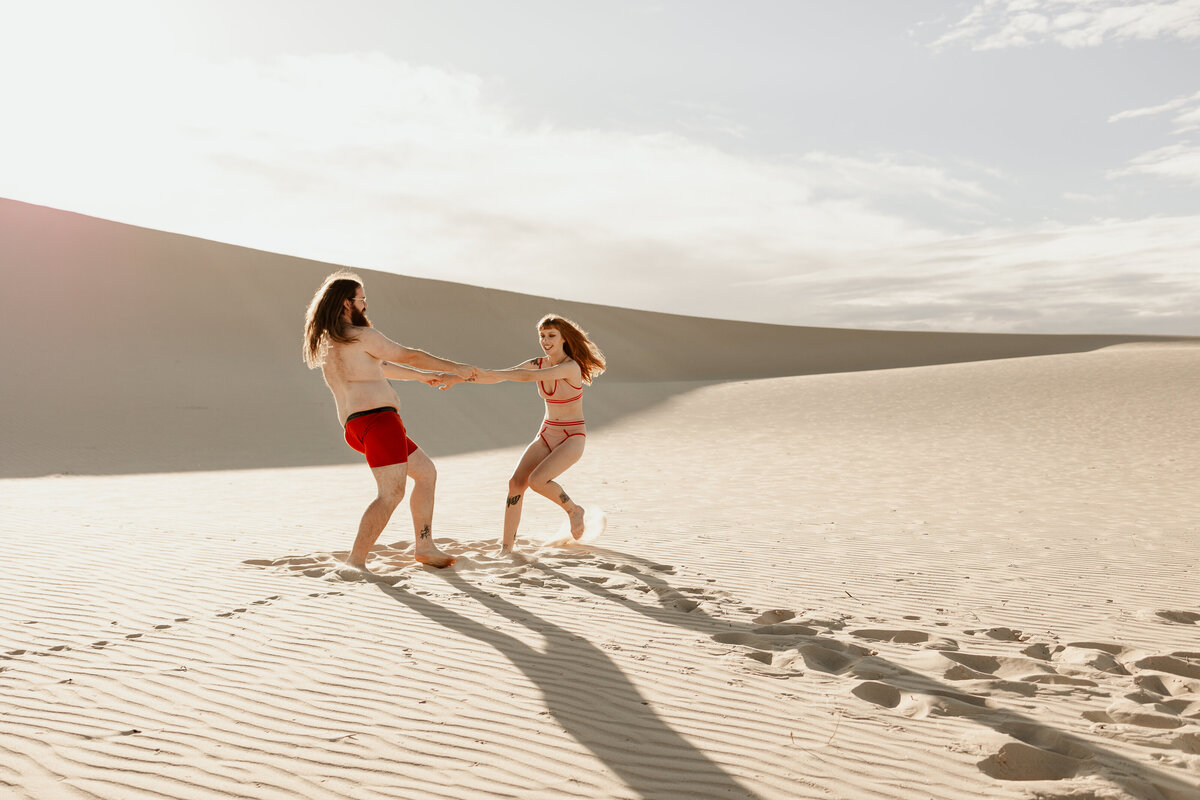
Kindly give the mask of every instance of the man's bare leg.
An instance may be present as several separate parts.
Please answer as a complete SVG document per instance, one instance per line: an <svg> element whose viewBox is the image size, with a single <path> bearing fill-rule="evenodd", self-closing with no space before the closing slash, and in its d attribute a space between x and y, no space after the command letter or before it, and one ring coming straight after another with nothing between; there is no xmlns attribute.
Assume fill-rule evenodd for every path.
<svg viewBox="0 0 1200 800"><path fill-rule="evenodd" d="M347 561L350 566L364 570L371 549L386 526L392 514L404 497L408 465L402 463L371 469L377 483L378 494L363 514L355 541Z"/></svg>
<svg viewBox="0 0 1200 800"><path fill-rule="evenodd" d="M410 501L410 508L413 520L416 540L414 557L420 563L440 568L449 566L455 562L456 558L445 553L438 548L432 539L432 522L435 498L436 478L436 469L431 460L422 450L418 449L409 456L408 475L415 481Z"/></svg>
<svg viewBox="0 0 1200 800"><path fill-rule="evenodd" d="M576 539L580 538L584 530L584 509L572 500L561 486L553 480L564 472L581 458L584 450L584 437L578 436L569 438L542 460L530 475L529 487L561 507L568 514L572 536Z"/></svg>

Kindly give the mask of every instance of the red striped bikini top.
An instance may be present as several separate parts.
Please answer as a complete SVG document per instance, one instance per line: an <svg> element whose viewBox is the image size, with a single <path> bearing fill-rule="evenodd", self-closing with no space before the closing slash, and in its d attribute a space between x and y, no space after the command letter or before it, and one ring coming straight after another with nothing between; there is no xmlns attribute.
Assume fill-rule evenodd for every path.
<svg viewBox="0 0 1200 800"><path fill-rule="evenodd" d="M567 398L558 398L554 397L558 387L559 380L555 380L552 388L547 389L543 381L538 381L538 386L539 396L543 398L547 403L554 403L559 404L573 402L582 398L583 392L583 385L575 386L571 384L564 378L561 382L578 392L575 396ZM544 358L537 358L537 365L539 370L543 368L543 364Z"/></svg>

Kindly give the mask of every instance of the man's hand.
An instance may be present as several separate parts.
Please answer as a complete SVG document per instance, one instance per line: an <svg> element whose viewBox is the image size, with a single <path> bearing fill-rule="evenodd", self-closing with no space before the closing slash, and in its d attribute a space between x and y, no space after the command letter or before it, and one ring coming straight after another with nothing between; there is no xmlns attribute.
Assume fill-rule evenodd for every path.
<svg viewBox="0 0 1200 800"><path fill-rule="evenodd" d="M444 391L452 386L464 381L464 378L454 373L437 373L434 375L435 381L430 384Z"/></svg>
<svg viewBox="0 0 1200 800"><path fill-rule="evenodd" d="M461 365L455 369L455 373L462 381L471 382L475 382L478 377L478 368L471 365Z"/></svg>

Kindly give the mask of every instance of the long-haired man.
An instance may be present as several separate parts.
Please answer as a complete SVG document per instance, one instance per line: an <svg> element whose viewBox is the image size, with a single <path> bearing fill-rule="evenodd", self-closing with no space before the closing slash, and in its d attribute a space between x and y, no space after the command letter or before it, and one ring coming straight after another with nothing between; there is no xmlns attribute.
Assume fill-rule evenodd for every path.
<svg viewBox="0 0 1200 800"><path fill-rule="evenodd" d="M415 555L416 561L436 567L447 567L456 560L439 549L431 538L436 472L431 459L408 437L400 413L400 402L388 379L421 381L432 386L440 385L437 377L424 369L453 373L463 380L475 380L475 367L443 359L418 349L403 347L374 328L366 316L367 304L361 279L353 272L341 271L331 274L315 294L307 310L302 348L304 361L311 368L319 367L334 398L339 421L344 426L346 443L364 455L378 485L378 495L364 512L347 563L364 571L370 551L404 496L408 477L415 481L410 503L416 540Z"/></svg>

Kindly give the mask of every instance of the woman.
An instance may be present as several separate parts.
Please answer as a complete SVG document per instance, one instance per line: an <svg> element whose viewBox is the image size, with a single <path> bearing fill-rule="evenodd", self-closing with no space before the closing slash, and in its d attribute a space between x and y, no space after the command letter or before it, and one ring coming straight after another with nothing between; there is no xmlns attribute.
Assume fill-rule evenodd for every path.
<svg viewBox="0 0 1200 800"><path fill-rule="evenodd" d="M584 451L586 436L582 399L584 387L605 370L606 362L603 354L575 322L554 314L548 314L538 322L539 342L545 355L504 370L478 370L475 383L493 383L504 381L536 382L538 394L545 402L545 418L537 436L527 447L510 479L505 511L501 554L509 554L513 549L520 520L524 493L528 487L560 506L569 516L571 534L578 540L584 530L584 509L573 501L554 480L580 459ZM462 379L448 373L444 376L447 386Z"/></svg>

